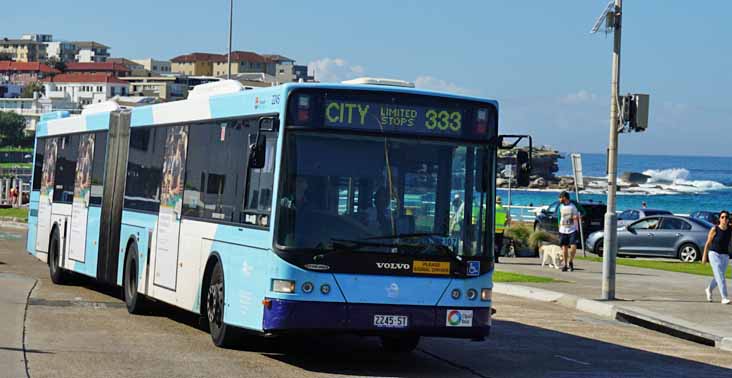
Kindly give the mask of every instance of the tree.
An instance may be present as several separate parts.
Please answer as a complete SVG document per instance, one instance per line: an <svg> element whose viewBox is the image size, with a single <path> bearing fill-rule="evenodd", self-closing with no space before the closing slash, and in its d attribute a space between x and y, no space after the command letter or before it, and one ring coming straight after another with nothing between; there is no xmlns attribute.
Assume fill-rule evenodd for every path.
<svg viewBox="0 0 732 378"><path fill-rule="evenodd" d="M33 96L34 92L38 92L42 94L45 93L45 89L43 85L39 82L31 82L26 85L23 89L20 96L22 98L31 98L35 97Z"/></svg>
<svg viewBox="0 0 732 378"><path fill-rule="evenodd" d="M28 139L25 135L24 129L25 131L26 122L24 118L16 113L6 112L0 112L0 147L5 146L23 146L28 143Z"/></svg>
<svg viewBox="0 0 732 378"><path fill-rule="evenodd" d="M65 62L61 61L56 57L55 56L50 58L49 58L47 62L47 65L60 71L63 72L66 70L66 66Z"/></svg>

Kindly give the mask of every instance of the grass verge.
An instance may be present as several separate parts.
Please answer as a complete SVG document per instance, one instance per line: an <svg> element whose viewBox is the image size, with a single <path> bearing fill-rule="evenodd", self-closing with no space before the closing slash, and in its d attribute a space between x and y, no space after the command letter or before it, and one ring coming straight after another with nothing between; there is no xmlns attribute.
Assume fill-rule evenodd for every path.
<svg viewBox="0 0 732 378"><path fill-rule="evenodd" d="M494 271L493 280L495 282L527 282L540 283L559 282L559 281L549 277L528 275L521 274L509 272L498 271Z"/></svg>
<svg viewBox="0 0 732 378"><path fill-rule="evenodd" d="M28 216L28 209L26 208L0 208L0 217L7 217L18 218L23 220L27 222Z"/></svg>
<svg viewBox="0 0 732 378"><path fill-rule="evenodd" d="M30 168L32 167L32 163L0 163L0 168L7 168L5 169L14 168Z"/></svg>
<svg viewBox="0 0 732 378"><path fill-rule="evenodd" d="M680 261L676 262L641 259L617 258L617 264L620 265L650 269L654 269L699 275L711 277L713 276L712 270L710 264L692 263L685 263ZM598 257L586 257L576 256L575 259L589 261L602 262L602 258ZM732 275L729 268L726 273L726 278L732 278Z"/></svg>

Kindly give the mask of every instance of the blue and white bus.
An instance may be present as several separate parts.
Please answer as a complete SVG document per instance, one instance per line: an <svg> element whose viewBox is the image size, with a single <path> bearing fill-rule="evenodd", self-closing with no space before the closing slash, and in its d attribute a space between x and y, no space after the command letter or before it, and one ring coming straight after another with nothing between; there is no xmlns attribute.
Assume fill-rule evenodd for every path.
<svg viewBox="0 0 732 378"><path fill-rule="evenodd" d="M217 346L231 346L243 330L268 335L310 332L330 332L380 336L385 349L411 351L423 335L483 339L490 331L493 258L493 212L496 164L498 104L494 101L392 85L296 83L247 91L235 80L197 86L186 100L125 109L111 102L88 107L79 117L57 112L44 115L37 129L27 245L27 251L48 264L53 283L62 283L73 272L121 287L130 313L140 312L147 300L162 301L201 315ZM458 206L466 212L457 217Z"/></svg>

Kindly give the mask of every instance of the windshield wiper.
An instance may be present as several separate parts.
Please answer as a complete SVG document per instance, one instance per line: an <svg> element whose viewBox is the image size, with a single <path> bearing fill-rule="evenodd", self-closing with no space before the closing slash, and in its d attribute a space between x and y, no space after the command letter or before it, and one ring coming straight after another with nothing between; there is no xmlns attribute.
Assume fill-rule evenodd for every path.
<svg viewBox="0 0 732 378"><path fill-rule="evenodd" d="M453 260L457 262L462 264L464 262L463 261L462 257L450 248L449 247L442 244L434 244L432 245L425 245L425 247L435 247L435 249L451 258Z"/></svg>
<svg viewBox="0 0 732 378"><path fill-rule="evenodd" d="M439 252L446 255L456 262L461 263L463 262L462 257L451 249L451 248L445 245L440 243L428 244L420 243L422 244L411 244L407 246L414 247L418 247L426 249L433 247ZM364 240L385 239L391 239L410 238L415 237L434 236L443 237L445 236L439 233L433 233L426 232L422 233L415 233L392 235L387 235L375 237L369 237ZM401 246L403 245L398 243L397 246Z"/></svg>
<svg viewBox="0 0 732 378"><path fill-rule="evenodd" d="M366 247L387 248L394 248L398 251L405 247L419 247L419 245L408 245L388 243L369 242L360 240L338 239L330 239L331 245L332 246L319 249L324 253L320 253L314 256L314 259L322 259L324 256L336 253L352 252ZM379 251L368 251L371 252L381 252Z"/></svg>
<svg viewBox="0 0 732 378"><path fill-rule="evenodd" d="M409 233L393 235L387 235L372 237L365 238L364 240L368 240L389 239L410 238L414 237L433 236L439 236L441 237L445 235L438 233L425 232L421 233Z"/></svg>

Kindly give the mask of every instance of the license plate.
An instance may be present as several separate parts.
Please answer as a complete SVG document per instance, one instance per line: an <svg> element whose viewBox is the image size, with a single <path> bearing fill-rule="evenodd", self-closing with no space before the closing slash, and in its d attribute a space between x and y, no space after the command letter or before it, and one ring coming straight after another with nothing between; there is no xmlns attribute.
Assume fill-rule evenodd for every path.
<svg viewBox="0 0 732 378"><path fill-rule="evenodd" d="M406 328L408 325L408 317L399 315L380 315L376 314L378 315L374 315L374 319L373 323L375 327L384 328Z"/></svg>

